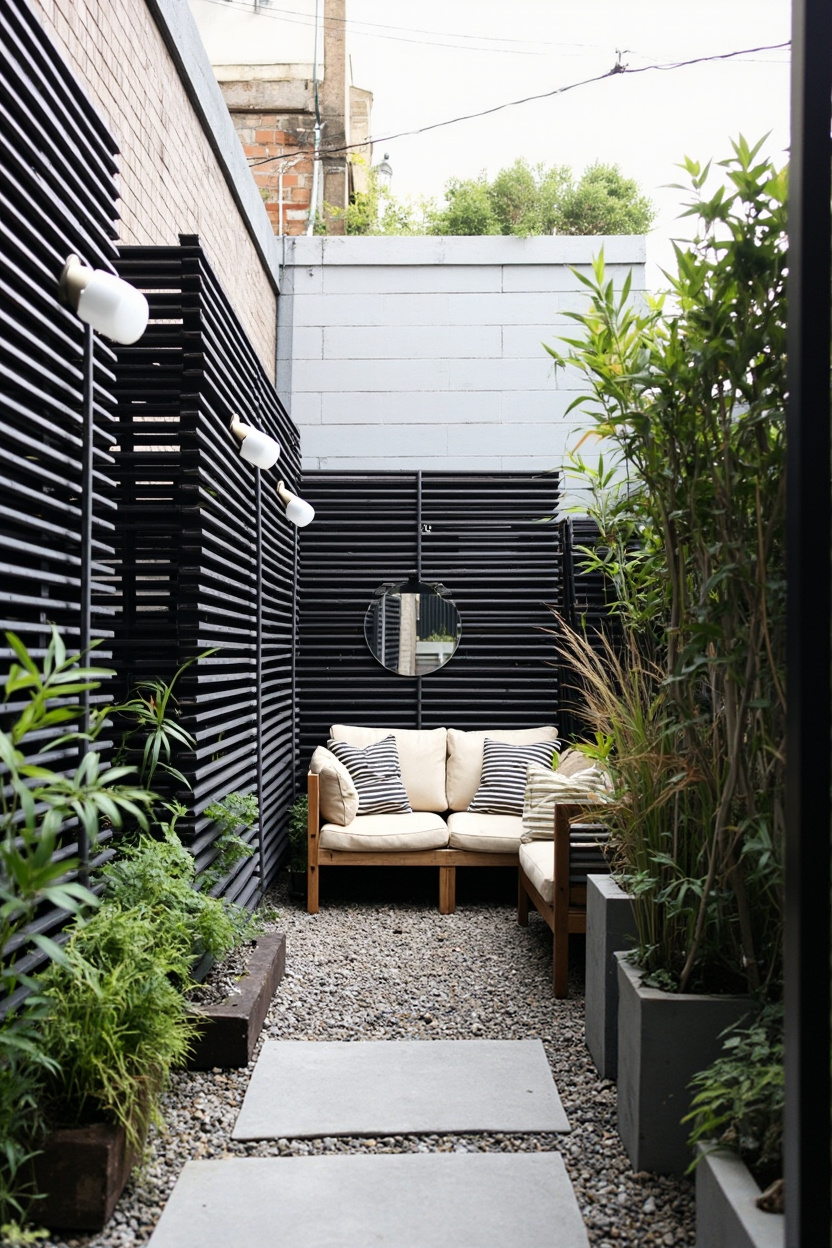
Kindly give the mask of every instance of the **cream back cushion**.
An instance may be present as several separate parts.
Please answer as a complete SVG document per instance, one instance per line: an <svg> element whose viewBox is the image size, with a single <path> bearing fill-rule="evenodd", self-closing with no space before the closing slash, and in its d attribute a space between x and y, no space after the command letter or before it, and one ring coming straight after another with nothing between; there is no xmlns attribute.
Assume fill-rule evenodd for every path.
<svg viewBox="0 0 832 1248"><path fill-rule="evenodd" d="M403 783L413 810L443 813L447 808L445 789L445 771L447 740L447 730L443 728L428 730L411 730L392 728L380 728L335 724L330 728L330 737L362 749L392 734L396 741Z"/></svg>
<svg viewBox="0 0 832 1248"><path fill-rule="evenodd" d="M349 772L342 762L324 747L318 747L314 752L308 769L319 777L319 799L320 811L325 821L342 826L348 825L356 817L359 801L357 791Z"/></svg>
<svg viewBox="0 0 832 1248"><path fill-rule="evenodd" d="M467 810L480 785L485 737L508 744L525 744L543 742L555 742L559 739L555 726L548 726L519 730L505 730L465 731L453 729L448 730L448 751L446 775L447 809L458 811Z"/></svg>
<svg viewBox="0 0 832 1248"><path fill-rule="evenodd" d="M575 748L569 747L560 755L556 770L560 776L570 777L595 766L595 761Z"/></svg>

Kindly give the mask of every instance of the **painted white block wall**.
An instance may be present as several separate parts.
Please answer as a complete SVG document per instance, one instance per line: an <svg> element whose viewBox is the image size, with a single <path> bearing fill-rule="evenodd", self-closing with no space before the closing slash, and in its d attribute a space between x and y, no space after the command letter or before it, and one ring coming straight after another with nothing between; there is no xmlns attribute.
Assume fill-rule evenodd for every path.
<svg viewBox="0 0 832 1248"><path fill-rule="evenodd" d="M304 469L539 471L559 469L588 422L579 412L565 413L581 382L572 369L557 373L543 346L575 328L565 312L584 308L588 293L571 269L589 273L592 259L603 247L608 273L619 288L631 269L634 298L644 291L645 237L555 237L416 238L302 237L286 239L286 262L279 301L278 391L301 432Z"/></svg>

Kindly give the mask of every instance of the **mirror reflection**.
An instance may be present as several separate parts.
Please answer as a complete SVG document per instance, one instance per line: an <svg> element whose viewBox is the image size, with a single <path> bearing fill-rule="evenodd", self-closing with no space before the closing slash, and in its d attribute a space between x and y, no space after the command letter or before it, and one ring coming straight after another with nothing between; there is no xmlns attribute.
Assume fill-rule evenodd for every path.
<svg viewBox="0 0 832 1248"><path fill-rule="evenodd" d="M441 586L415 581L406 581L394 585L380 586L366 613L364 628L366 641L373 656L387 669L404 676L425 675L437 670L446 664L456 651L461 635L461 622L456 606Z"/></svg>

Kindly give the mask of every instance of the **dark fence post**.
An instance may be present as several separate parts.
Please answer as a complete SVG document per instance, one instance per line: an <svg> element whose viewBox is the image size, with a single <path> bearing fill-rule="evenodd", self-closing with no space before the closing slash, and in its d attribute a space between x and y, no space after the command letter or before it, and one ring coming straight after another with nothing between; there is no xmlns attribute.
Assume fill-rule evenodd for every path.
<svg viewBox="0 0 832 1248"><path fill-rule="evenodd" d="M787 1248L830 1242L830 431L830 93L832 89L832 7L827 0L793 0L792 134L789 203L789 385L787 485L788 679L786 834L786 914L785 953L786 1063L785 1168Z"/></svg>

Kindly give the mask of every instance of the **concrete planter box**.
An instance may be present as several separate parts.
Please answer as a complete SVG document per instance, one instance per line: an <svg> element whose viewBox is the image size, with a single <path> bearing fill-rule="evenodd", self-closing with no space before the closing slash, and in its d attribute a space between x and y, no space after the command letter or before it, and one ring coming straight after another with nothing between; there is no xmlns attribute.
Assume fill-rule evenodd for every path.
<svg viewBox="0 0 832 1248"><path fill-rule="evenodd" d="M727 1151L708 1151L707 1146L700 1144L696 1146L700 1157L695 1170L696 1188L696 1248L783 1248L785 1241L785 1215L763 1212L755 1204L761 1190L745 1165L735 1154Z"/></svg>
<svg viewBox="0 0 832 1248"><path fill-rule="evenodd" d="M632 948L636 942L632 899L608 874L587 876L586 974L585 979L585 1032L586 1044L599 1075L604 1079L614 1080L617 1074L618 1040L618 973L614 953Z"/></svg>
<svg viewBox="0 0 832 1248"><path fill-rule="evenodd" d="M127 1148L124 1129L103 1123L79 1128L58 1130L48 1136L41 1151L32 1161L32 1174L37 1189L43 1197L34 1204L32 1215L36 1223L57 1230L102 1231L109 1220L135 1163L135 1154Z"/></svg>
<svg viewBox="0 0 832 1248"><path fill-rule="evenodd" d="M271 933L259 938L249 958L246 976L239 982L240 992L218 1004L200 1007L198 1013L205 1023L202 1032L195 1042L186 1067L192 1070L204 1070L216 1067L241 1067L247 1065L252 1056L274 993L285 972L285 934Z"/></svg>
<svg viewBox="0 0 832 1248"><path fill-rule="evenodd" d="M748 997L668 993L641 985L641 971L628 962L624 953L617 953L619 996L618 1056L618 1131L634 1169L682 1175L693 1157L686 1142L690 1127L679 1122L689 1107L688 1085L693 1075L708 1066L721 1052L720 1033L747 1013L752 1006Z"/></svg>

